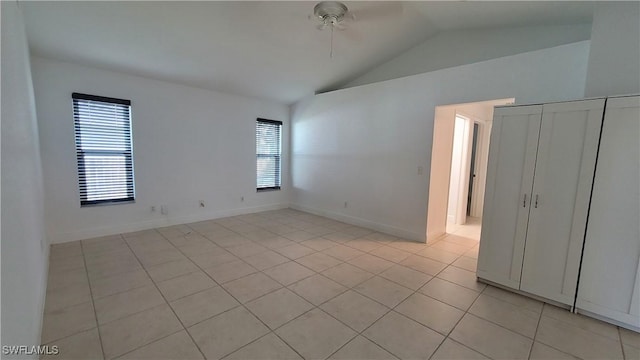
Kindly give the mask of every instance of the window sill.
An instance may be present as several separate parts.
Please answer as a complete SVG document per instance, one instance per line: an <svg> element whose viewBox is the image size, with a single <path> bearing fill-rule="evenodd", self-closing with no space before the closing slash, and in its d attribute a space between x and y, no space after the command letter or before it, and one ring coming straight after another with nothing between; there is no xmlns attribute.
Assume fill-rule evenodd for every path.
<svg viewBox="0 0 640 360"><path fill-rule="evenodd" d="M95 203L85 204L81 204L81 208L94 207L98 207L115 205L126 204L131 204L135 203L135 200L127 200L125 201L112 201Z"/></svg>
<svg viewBox="0 0 640 360"><path fill-rule="evenodd" d="M258 188L255 190L259 193L263 192L280 191L281 189L281 187L271 187L267 188Z"/></svg>

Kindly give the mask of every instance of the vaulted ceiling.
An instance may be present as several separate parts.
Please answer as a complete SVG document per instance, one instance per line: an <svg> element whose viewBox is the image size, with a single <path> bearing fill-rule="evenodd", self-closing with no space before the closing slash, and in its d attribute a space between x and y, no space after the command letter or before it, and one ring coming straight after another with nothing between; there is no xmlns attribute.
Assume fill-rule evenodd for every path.
<svg viewBox="0 0 640 360"><path fill-rule="evenodd" d="M331 37L330 30L318 31L315 21L308 19L316 2L300 1L257 1L165 2L161 1L123 2L82 1L78 2L35 2L22 2L32 54L230 93L268 99L288 104L329 85L346 81L443 31L539 25L559 25L591 22L593 2L382 2L376 1L344 2L357 17L344 30L333 32L333 58L329 57Z"/></svg>

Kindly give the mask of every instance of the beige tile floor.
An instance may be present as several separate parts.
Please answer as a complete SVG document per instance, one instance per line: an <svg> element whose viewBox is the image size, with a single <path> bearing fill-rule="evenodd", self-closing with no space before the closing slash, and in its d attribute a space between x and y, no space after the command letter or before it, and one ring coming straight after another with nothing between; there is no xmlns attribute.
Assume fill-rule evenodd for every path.
<svg viewBox="0 0 640 360"><path fill-rule="evenodd" d="M427 246L302 212L285 209L61 244L52 246L42 340L43 344L58 345L62 354L55 359L397 359L640 359L640 335L632 332L477 282L474 274L478 248L478 229L463 227Z"/></svg>

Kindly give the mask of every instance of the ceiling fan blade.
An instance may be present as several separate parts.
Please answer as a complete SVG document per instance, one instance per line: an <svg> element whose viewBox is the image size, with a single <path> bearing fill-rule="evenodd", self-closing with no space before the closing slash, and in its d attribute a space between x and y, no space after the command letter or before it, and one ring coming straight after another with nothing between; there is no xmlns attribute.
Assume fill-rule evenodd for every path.
<svg viewBox="0 0 640 360"><path fill-rule="evenodd" d="M349 12L352 17L357 21L382 20L393 17L402 15L403 11L403 6L401 2L385 2L383 3L377 3L374 5L370 3L366 3L367 5Z"/></svg>
<svg viewBox="0 0 640 360"><path fill-rule="evenodd" d="M337 23L333 25L335 29L342 31L346 30L347 28L344 23L340 22L341 23Z"/></svg>
<svg viewBox="0 0 640 360"><path fill-rule="evenodd" d="M350 11L349 11L343 16L342 21L342 22L349 23L354 22L356 19L354 14Z"/></svg>
<svg viewBox="0 0 640 360"><path fill-rule="evenodd" d="M346 28L338 34L340 35L338 36L343 36L352 42L361 43L363 38L361 33L352 27L348 28Z"/></svg>

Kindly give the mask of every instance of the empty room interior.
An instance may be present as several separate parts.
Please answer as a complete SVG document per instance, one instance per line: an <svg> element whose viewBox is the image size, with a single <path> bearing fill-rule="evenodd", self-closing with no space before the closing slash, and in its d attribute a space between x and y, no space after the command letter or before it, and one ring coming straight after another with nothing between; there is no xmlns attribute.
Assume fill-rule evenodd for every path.
<svg viewBox="0 0 640 360"><path fill-rule="evenodd" d="M640 359L640 1L344 1L8 1L1 1L1 358L6 359Z"/></svg>

